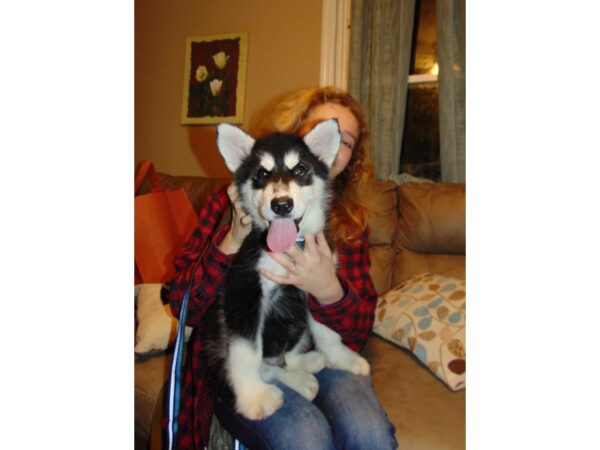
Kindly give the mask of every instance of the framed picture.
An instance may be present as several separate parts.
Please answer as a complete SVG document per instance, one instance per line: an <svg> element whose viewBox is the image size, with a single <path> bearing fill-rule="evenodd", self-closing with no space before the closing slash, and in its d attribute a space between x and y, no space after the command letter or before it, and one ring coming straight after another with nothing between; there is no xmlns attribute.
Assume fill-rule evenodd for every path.
<svg viewBox="0 0 600 450"><path fill-rule="evenodd" d="M243 123L247 53L247 32L238 33L215 35L200 37L188 37L186 41L186 49L185 72L183 92L182 124Z"/></svg>

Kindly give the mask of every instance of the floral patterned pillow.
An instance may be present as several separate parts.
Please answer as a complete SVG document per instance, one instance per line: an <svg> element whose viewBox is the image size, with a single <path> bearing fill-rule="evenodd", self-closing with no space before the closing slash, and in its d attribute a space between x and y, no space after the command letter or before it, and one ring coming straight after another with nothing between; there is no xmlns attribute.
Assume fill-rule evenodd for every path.
<svg viewBox="0 0 600 450"><path fill-rule="evenodd" d="M436 274L427 273L414 277L381 295L378 300L373 331L385 339L409 350L452 390L464 389L466 367L465 336L466 296L465 281Z"/></svg>

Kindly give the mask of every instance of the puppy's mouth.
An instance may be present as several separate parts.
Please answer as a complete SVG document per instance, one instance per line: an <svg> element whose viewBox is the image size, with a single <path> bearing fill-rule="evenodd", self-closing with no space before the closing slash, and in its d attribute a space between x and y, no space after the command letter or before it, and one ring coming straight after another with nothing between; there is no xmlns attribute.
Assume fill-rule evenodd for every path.
<svg viewBox="0 0 600 450"><path fill-rule="evenodd" d="M302 218L293 219L291 218L276 218L270 222L267 234L267 245L272 252L280 253L283 252L292 246L296 241L299 228L299 223Z"/></svg>

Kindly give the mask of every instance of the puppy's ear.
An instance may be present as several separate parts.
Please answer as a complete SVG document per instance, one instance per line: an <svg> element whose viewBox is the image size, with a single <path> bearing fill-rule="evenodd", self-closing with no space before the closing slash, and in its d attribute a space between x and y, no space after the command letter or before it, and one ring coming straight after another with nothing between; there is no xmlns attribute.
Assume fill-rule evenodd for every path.
<svg viewBox="0 0 600 450"><path fill-rule="evenodd" d="M310 132L305 135L303 139L306 144L313 153L326 163L329 168L331 167L340 147L341 137L337 119L328 119L316 125Z"/></svg>
<svg viewBox="0 0 600 450"><path fill-rule="evenodd" d="M235 172L242 162L249 154L255 142L253 138L238 127L227 124L220 124L217 128L217 145L220 152L223 157L228 168L231 172Z"/></svg>

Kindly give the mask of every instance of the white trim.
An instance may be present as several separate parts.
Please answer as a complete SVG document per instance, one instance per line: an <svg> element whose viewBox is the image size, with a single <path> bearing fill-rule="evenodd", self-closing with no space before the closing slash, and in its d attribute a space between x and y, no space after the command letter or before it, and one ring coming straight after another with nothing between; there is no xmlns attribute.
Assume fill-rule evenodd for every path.
<svg viewBox="0 0 600 450"><path fill-rule="evenodd" d="M320 86L332 85L344 90L347 90L348 78L348 68L350 37L351 7L351 0L323 0L322 15L321 55L320 64Z"/></svg>
<svg viewBox="0 0 600 450"><path fill-rule="evenodd" d="M408 80L408 84L418 83L433 82L437 82L438 80L438 75L428 74L416 74L412 75L409 75Z"/></svg>

